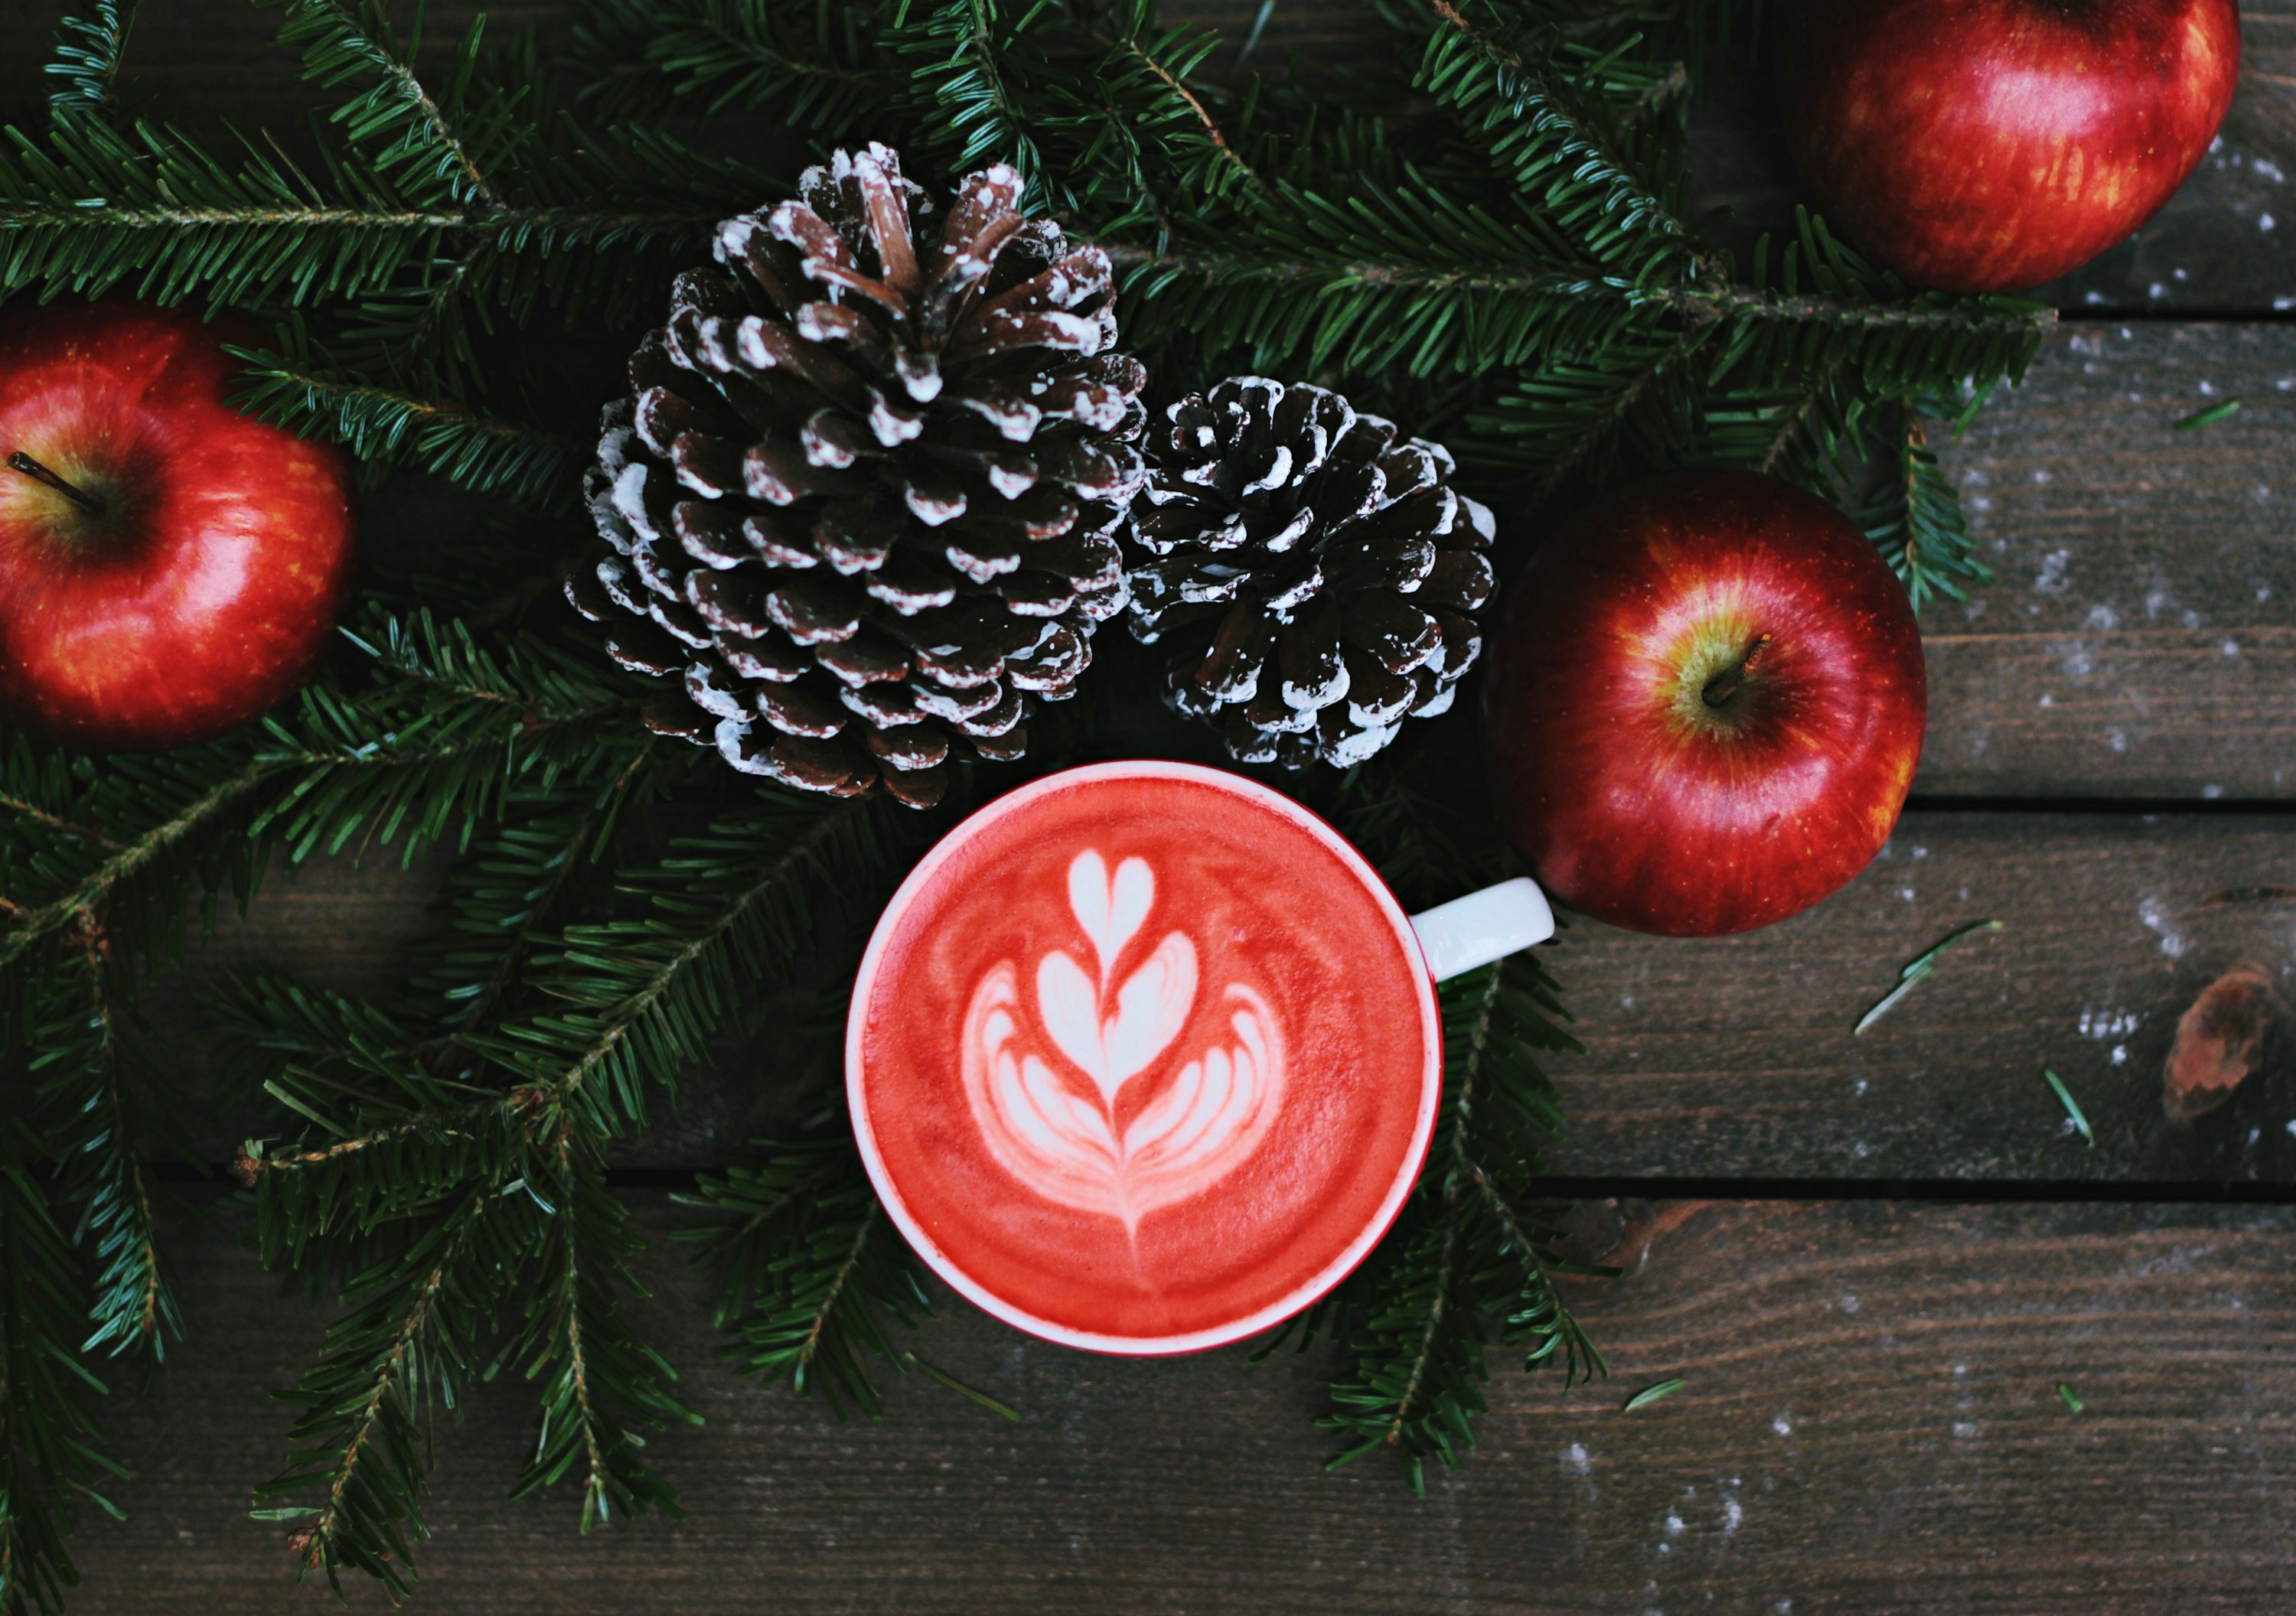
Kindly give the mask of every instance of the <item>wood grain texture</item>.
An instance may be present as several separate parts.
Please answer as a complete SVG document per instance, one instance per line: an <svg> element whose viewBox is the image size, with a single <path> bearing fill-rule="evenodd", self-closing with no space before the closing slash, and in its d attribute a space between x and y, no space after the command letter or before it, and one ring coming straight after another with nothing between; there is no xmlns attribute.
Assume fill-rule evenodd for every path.
<svg viewBox="0 0 2296 1616"><path fill-rule="evenodd" d="M2296 1543L2283 1489L2296 1471L2296 1211L2262 1209L1675 1203L1590 1209L1629 1275L1578 1287L1577 1303L1611 1356L1613 1381L1567 1396L1496 1356L1481 1450L1415 1503L1380 1457L1326 1476L1329 1440L1308 1425L1322 1393L1300 1359L1250 1367L1239 1349L1177 1362L1108 1360L1038 1344L957 1303L918 1340L934 1361L1023 1410L1012 1427L918 1378L894 1388L882 1428L842 1426L785 1391L763 1392L712 1360L702 1287L656 1254L647 1332L685 1372L682 1389L709 1424L654 1439L649 1452L685 1493L691 1518L576 1535L572 1498L503 1499L531 1432L531 1402L514 1384L482 1387L466 1425L440 1423L434 1520L417 1609L435 1616L605 1612L1298 1612L1301 1616L1603 1616L1715 1610L2079 1616L2286 1610L2296 1595ZM137 1480L118 1492L129 1520L86 1529L76 1616L323 1610L325 1596L292 1588L280 1529L245 1519L247 1487L275 1465L290 1414L261 1396L317 1345L323 1316L280 1295L240 1251L211 1234L184 1253L192 1338L153 1386L117 1395L110 1423ZM1670 1400L1621 1414L1628 1392L1674 1375L1689 1383ZM2062 1381L2088 1405L2074 1416L2054 1391ZM668 1220L650 1210L640 1223L658 1243ZM353 1588L354 1609L381 1609L371 1588Z"/></svg>
<svg viewBox="0 0 2296 1616"><path fill-rule="evenodd" d="M1966 603L1938 602L1925 617L1932 717L1916 792L1988 795L2115 795L2284 799L2296 794L2296 325L2185 325L2131 321L2070 327L2045 350L2026 383L1980 414L1964 441L1942 450L1983 554L1999 577ZM2208 428L2179 432L2174 423L2212 404L2237 398L2239 413Z"/></svg>
<svg viewBox="0 0 2296 1616"><path fill-rule="evenodd" d="M1581 921L1547 951L1589 1053L1555 1061L1571 1135L1554 1156L1561 1171L1603 1176L2287 1182L2296 1179L2296 1053L2285 1008L2296 1000L2296 817L1985 814L1931 812L1910 814L1876 862L1841 894L1784 923L1737 939L1660 942ZM2262 967L2283 1003L2269 1051L2228 1102L2187 1128L2169 1127L2161 1106L2163 1068L2179 1016L2210 983L2245 960ZM1899 968L1959 926L1991 918L2004 929L1967 940L1865 1035L1851 1035L1859 1016L1898 982ZM2042 1074L2055 1069L2093 1125L2094 1148L2079 1138Z"/></svg>
<svg viewBox="0 0 2296 1616"><path fill-rule="evenodd" d="M2032 815L1915 812L1874 865L1840 895L1785 923L1739 939L1656 941L1582 920L1546 951L1589 1053L1554 1060L1571 1131L1552 1159L1558 1172L1593 1177L2296 1183L2296 815ZM163 1028L192 1028L203 984L229 971L285 970L314 984L383 994L395 989L405 949L424 927L432 874L319 864L268 895L250 921L226 925L193 974L152 1008ZM832 1075L830 1050L791 1070L786 1049L729 1047L712 1070L687 1078L652 1132L619 1148L623 1166L685 1168L724 1163ZM2187 1128L2169 1127L2161 1106L2163 1068L2180 1015L2211 981L2245 960L2262 968L2282 1002L2257 1067L2228 1102ZM1864 1036L1849 1031L1909 960L1958 926L2000 918L2004 931L1969 941ZM2097 1136L2093 1148L2074 1134L2041 1073L2053 1067L2073 1090ZM225 1155L248 1123L220 1121L202 1143Z"/></svg>

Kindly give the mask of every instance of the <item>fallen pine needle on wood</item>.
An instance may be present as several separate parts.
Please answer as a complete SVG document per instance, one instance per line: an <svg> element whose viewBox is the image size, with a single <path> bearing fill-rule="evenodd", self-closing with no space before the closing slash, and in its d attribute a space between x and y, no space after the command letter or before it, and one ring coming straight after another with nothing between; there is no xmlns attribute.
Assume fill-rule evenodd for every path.
<svg viewBox="0 0 2296 1616"><path fill-rule="evenodd" d="M1622 1412L1629 1412L1669 1397L1682 1389L1687 1383L1684 1377L1675 1377L1656 1383L1636 1392L1623 1406Z"/></svg>
<svg viewBox="0 0 2296 1616"><path fill-rule="evenodd" d="M2174 425L2174 429L2181 432L2199 429L2222 421L2238 412L2241 407L2241 399L2231 398L2206 407L2179 420Z"/></svg>
<svg viewBox="0 0 2296 1616"><path fill-rule="evenodd" d="M2078 1415L2084 1411L2085 1402L2066 1383L2059 1382L2056 1386L2056 1392L2070 1412Z"/></svg>
<svg viewBox="0 0 2296 1616"><path fill-rule="evenodd" d="M1951 946L1975 934L2001 931L2005 923L1996 918L1967 924L1947 935L1901 969L1899 983L1866 1012L1853 1028L1853 1036L1862 1034L1934 970L1939 957Z"/></svg>
<svg viewBox="0 0 2296 1616"><path fill-rule="evenodd" d="M2081 1108L2060 1077L2052 1069L2045 1068L2043 1075L2057 1096L2071 1122L2087 1142L2089 1148L2094 1149L2096 1142L2092 1128Z"/></svg>

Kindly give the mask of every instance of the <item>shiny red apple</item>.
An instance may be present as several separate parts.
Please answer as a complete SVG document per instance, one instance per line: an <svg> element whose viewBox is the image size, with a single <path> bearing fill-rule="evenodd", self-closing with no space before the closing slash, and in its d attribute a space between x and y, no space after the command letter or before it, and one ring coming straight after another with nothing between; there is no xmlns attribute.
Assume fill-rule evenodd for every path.
<svg viewBox="0 0 2296 1616"><path fill-rule="evenodd" d="M1787 48L1786 118L1798 159L1830 222L1875 260L1923 285L1959 292L2011 291L2033 287L2074 269L2128 236L2166 202L2206 152L2232 101L2239 64L2239 18L2233 0L1808 0Z"/></svg>
<svg viewBox="0 0 2296 1616"><path fill-rule="evenodd" d="M1827 502L1780 480L1735 470L1684 472L1616 492L1577 514L1546 543L1510 592L1486 688L1486 745L1501 825L1552 894L1593 917L1638 931L1713 936L1768 925L1816 902L1860 872L1889 837L1908 791L1926 723L1926 678L1917 625L1905 590L1859 530Z"/></svg>
<svg viewBox="0 0 2296 1616"><path fill-rule="evenodd" d="M349 579L354 540L348 471L341 453L242 415L226 399L234 366L217 330L189 313L119 301L0 309L0 716L75 744L115 750L160 749L212 737L262 713L304 679L332 630Z"/></svg>

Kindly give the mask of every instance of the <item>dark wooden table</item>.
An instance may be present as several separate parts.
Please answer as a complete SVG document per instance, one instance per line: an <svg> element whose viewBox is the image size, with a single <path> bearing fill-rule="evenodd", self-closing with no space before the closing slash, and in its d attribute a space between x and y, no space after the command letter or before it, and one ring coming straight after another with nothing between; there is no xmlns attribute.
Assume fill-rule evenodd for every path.
<svg viewBox="0 0 2296 1616"><path fill-rule="evenodd" d="M2286 1612L2296 1606L2296 1049L2284 1001L2232 1099L2188 1127L2164 1114L2164 1072L2180 1018L2213 981L2243 966L2296 999L2296 6L2251 0L2242 90L2218 147L2159 221L2054 291L2067 318L2030 378L1947 454L1999 583L1928 619L1933 719L1913 807L1880 861L1839 898L1767 933L1722 943L1659 942L1581 925L1554 952L1591 1054L1562 1065L1574 1132L1557 1159L1593 1245L1627 1272L1574 1292L1616 1377L1570 1396L1497 1360L1480 1450L1415 1503L1378 1462L1327 1475L1313 1376L1228 1351L1183 1362L1109 1361L1027 1341L950 1299L930 1339L937 1360L1025 1411L1012 1427L922 1382L894 1386L882 1427L838 1425L815 1403L738 1378L714 1359L703 1285L662 1249L667 1197L634 1188L653 1245L645 1323L709 1423L654 1445L692 1516L578 1536L567 1498L504 1499L531 1430L517 1389L484 1389L460 1430L443 1431L422 1603L431 1612ZM305 1609L275 1530L246 1518L249 1483L275 1469L290 1416L265 1398L317 1349L326 1316L281 1294L226 1233L193 1220L176 1243L190 1336L152 1383L111 1400L127 1521L85 1530L79 1612ZM216 939L208 967L283 966L351 990L387 988L422 914L422 872L316 867ZM138 91L168 116L258 122L305 100L262 15L222 0L146 0ZM1702 135L1706 186L1757 220L1779 216L1793 194L1742 109L1722 108ZM739 1137L740 1083L631 1158L640 1171L707 1167ZM1849 1028L1911 956L1965 920L2000 918L1863 1039ZM26 110L53 0L12 0L0 97ZM1342 7L1283 0L1266 50L1313 50ZM564 4L512 0L494 15L563 38ZM2095 1122L2094 1148L2074 1133L2042 1072L2057 1071ZM1679 1374L1681 1393L1628 1415L1627 1392ZM2229 396L2241 412L2197 433L2171 423ZM439 0L433 29L458 29L469 0ZM1167 8L1249 20L1242 2Z"/></svg>

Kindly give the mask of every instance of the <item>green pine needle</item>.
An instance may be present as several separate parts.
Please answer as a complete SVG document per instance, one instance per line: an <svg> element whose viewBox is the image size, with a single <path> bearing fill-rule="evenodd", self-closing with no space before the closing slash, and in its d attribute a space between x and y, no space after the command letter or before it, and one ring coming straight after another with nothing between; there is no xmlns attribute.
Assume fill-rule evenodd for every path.
<svg viewBox="0 0 2296 1616"><path fill-rule="evenodd" d="M2002 930L2004 923L1997 918L1966 924L1943 938L1902 968L1898 983L1867 1010L1852 1028L1853 1036L1864 1033L1932 973L1940 956L1952 947L1973 935Z"/></svg>
<svg viewBox="0 0 2296 1616"><path fill-rule="evenodd" d="M1674 1377L1655 1383L1636 1392L1622 1406L1622 1412L1631 1412L1674 1395L1687 1384L1685 1377Z"/></svg>
<svg viewBox="0 0 2296 1616"><path fill-rule="evenodd" d="M904 1351L901 1357L903 1362L961 1396L1012 1424L1021 1424L1023 1417L1019 1410L968 1384L913 1351Z"/></svg>
<svg viewBox="0 0 2296 1616"><path fill-rule="evenodd" d="M2044 1076L2063 1107L2067 1116L2092 1150L2096 1147L2096 1139L2089 1122L2067 1087L2054 1070L2045 1068Z"/></svg>
<svg viewBox="0 0 2296 1616"><path fill-rule="evenodd" d="M116 113L116 80L136 9L136 0L93 0L89 15L65 17L60 24L53 59L44 66L43 72L60 82L50 96L52 107L60 112L108 118Z"/></svg>
<svg viewBox="0 0 2296 1616"><path fill-rule="evenodd" d="M2198 430L2229 419L2242 408L2242 400L2231 397L2203 408L2177 420L2173 429L2181 432Z"/></svg>

